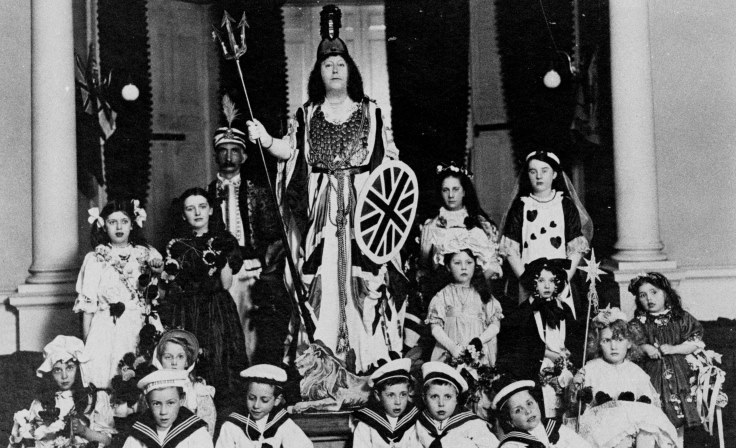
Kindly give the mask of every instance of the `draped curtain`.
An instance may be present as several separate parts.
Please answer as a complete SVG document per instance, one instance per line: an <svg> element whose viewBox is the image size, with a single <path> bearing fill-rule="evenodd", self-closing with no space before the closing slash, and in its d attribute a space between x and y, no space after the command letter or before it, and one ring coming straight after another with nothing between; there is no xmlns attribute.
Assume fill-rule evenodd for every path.
<svg viewBox="0 0 736 448"><path fill-rule="evenodd" d="M575 106L576 84L572 78L567 57L563 52L571 56L574 37L573 8L571 0L496 0L496 20L504 96L511 132L513 148L517 162L521 163L529 152L543 147L558 154L569 164L572 160L574 147L570 132ZM545 75L552 67L561 75L561 84L555 88L547 88L542 81Z"/></svg>
<svg viewBox="0 0 736 448"><path fill-rule="evenodd" d="M151 162L150 148L152 131L152 98L147 13L147 0L99 0L97 19L101 73L112 73L108 99L113 110L117 112L116 131L106 142L104 152L108 198L113 199L123 199L136 198L145 204L149 186ZM134 101L125 101L121 95L122 87L129 83L134 84L140 90L139 98Z"/></svg>
<svg viewBox="0 0 736 448"><path fill-rule="evenodd" d="M393 134L401 159L413 168L417 175L421 191L435 191L436 165L453 161L459 164L463 162L465 153L469 104L468 66L469 62L469 4L467 0L385 0L385 14L388 70L392 110ZM436 210L438 203L424 202L420 204L420 216ZM427 194L422 197L437 200L437 195Z"/></svg>

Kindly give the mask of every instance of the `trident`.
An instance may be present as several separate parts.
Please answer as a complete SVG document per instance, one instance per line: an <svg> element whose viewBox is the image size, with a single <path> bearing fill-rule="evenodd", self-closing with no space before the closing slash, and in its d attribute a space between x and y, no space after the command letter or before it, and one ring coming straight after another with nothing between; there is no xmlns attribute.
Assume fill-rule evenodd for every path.
<svg viewBox="0 0 736 448"><path fill-rule="evenodd" d="M294 281L294 286L297 296L297 304L300 316L305 327L310 344L314 341L314 334L316 327L307 308L307 298L303 290L292 254L285 227L284 221L266 163L263 148L259 138L257 142L272 201L275 206L280 223L280 230L281 238L286 254L286 259ZM247 49L245 29L250 28L244 12L238 25L240 45L236 39L233 27L234 19L224 10L221 26L227 31L227 40L229 48L218 29L213 26L212 38L220 43L225 59L235 61L241 83L245 97L250 119L255 120L239 60L245 54Z"/></svg>

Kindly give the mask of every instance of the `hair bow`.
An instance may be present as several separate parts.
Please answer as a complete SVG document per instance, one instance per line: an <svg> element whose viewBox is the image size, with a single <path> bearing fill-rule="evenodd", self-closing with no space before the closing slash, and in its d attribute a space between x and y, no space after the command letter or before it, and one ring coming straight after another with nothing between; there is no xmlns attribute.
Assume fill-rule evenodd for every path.
<svg viewBox="0 0 736 448"><path fill-rule="evenodd" d="M147 214L144 209L140 207L140 201L134 198L132 201L134 212L135 217L135 221L139 227L143 228L143 223L147 218Z"/></svg>
<svg viewBox="0 0 736 448"><path fill-rule="evenodd" d="M456 234L437 246L434 257L436 265L444 265L444 256L448 254L458 253L466 249L471 251L476 258L476 261L483 265L487 258L487 249L483 241L478 233L465 230ZM481 235L485 238L485 233Z"/></svg>
<svg viewBox="0 0 736 448"><path fill-rule="evenodd" d="M89 224L91 225L95 223L95 221L98 228L102 228L104 225L104 221L102 217L100 215L100 211L98 207L93 207L88 210L89 215L88 220Z"/></svg>

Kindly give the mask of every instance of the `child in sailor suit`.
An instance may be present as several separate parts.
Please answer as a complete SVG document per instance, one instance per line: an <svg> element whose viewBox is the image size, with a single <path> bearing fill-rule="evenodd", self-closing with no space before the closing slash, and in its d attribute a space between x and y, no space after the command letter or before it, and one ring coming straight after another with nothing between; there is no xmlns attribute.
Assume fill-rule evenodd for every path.
<svg viewBox="0 0 736 448"><path fill-rule="evenodd" d="M419 446L426 448L493 448L498 447L498 441L484 421L469 411L463 411L458 408L458 395L467 391L468 387L467 383L461 375L453 368L446 364L439 362L427 362L422 367L424 385L423 390L424 410L419 416L415 425Z"/></svg>
<svg viewBox="0 0 736 448"><path fill-rule="evenodd" d="M408 402L411 379L409 371L411 364L411 359L398 359L386 363L374 372L369 379L369 386L373 388L372 398L367 406L355 412L354 418L357 422L353 436L353 448L411 448L417 446L415 424L419 411L414 405Z"/></svg>
<svg viewBox="0 0 736 448"><path fill-rule="evenodd" d="M145 377L138 383L138 387L144 391L149 408L134 424L123 448L209 448L214 447L205 422L183 406L184 398L183 386L189 381L187 372L182 370L163 369L154 372Z"/></svg>
<svg viewBox="0 0 736 448"><path fill-rule="evenodd" d="M246 399L248 409L243 413L234 412L227 416L221 428L219 437L215 446L219 448L312 448L313 444L300 428L291 420L283 404L281 389L287 378L286 372L282 369L271 365L261 364L248 368L240 373L248 382Z"/></svg>

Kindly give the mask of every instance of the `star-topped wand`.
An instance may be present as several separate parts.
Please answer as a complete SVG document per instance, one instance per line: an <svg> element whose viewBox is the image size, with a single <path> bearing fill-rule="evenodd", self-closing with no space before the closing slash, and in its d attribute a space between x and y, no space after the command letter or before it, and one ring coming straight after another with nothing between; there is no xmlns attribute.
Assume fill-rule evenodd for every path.
<svg viewBox="0 0 736 448"><path fill-rule="evenodd" d="M596 284L600 280L600 276L602 272L599 267L601 263L596 261L594 249L591 249L591 254L590 258L586 260L586 266L582 267L578 267L578 269L587 273L586 280L589 284L587 296L588 305L587 307L586 328L585 333L583 355L583 366L587 356L587 343L592 312L597 314L599 310L599 299ZM578 400L578 405L577 420L576 424L579 431L579 421L582 408L582 402Z"/></svg>
<svg viewBox="0 0 736 448"><path fill-rule="evenodd" d="M225 59L234 61L238 71L246 102L250 119L254 121L254 116L239 60L247 51L246 36L245 29L250 28L244 12L237 26L237 37L232 25L236 22L228 12L224 11L221 27L224 31L213 26L213 39L220 43ZM307 298L298 275L298 271L294 262L282 214L278 204L278 200L266 163L261 141L259 138L256 142L258 146L271 197L280 221L280 232L286 259L294 281L294 286L297 296L297 305L310 343L314 342L314 333L316 328L307 305ZM226 34L224 39L222 33Z"/></svg>

